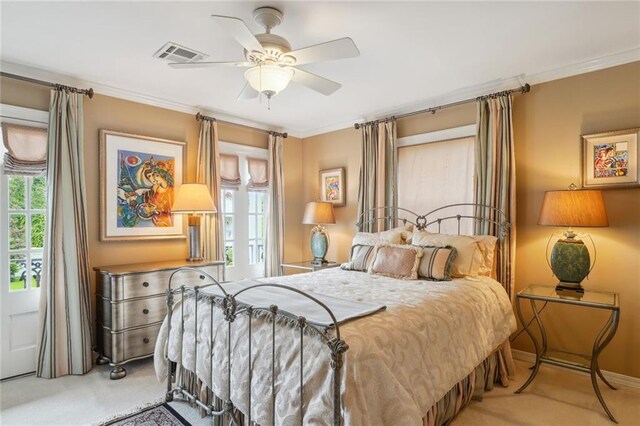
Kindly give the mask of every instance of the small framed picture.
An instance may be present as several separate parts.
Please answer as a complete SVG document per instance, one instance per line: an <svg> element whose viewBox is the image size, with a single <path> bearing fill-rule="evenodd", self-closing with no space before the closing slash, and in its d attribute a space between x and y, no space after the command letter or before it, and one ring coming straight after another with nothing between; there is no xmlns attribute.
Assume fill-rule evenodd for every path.
<svg viewBox="0 0 640 426"><path fill-rule="evenodd" d="M640 175L638 171L638 164L640 160L640 152L638 148L638 141L640 134L640 128L629 129L582 136L583 154L582 160L583 166L583 188L611 188L640 186Z"/></svg>
<svg viewBox="0 0 640 426"><path fill-rule="evenodd" d="M320 171L320 181L321 201L328 202L332 202L337 207L344 206L346 203L345 168L337 168Z"/></svg>
<svg viewBox="0 0 640 426"><path fill-rule="evenodd" d="M182 183L184 174L185 143L181 142L105 130L100 130L100 164L101 226L100 241L117 241L150 240L173 238L185 238L185 228L181 215L172 214L171 209L176 192Z"/></svg>

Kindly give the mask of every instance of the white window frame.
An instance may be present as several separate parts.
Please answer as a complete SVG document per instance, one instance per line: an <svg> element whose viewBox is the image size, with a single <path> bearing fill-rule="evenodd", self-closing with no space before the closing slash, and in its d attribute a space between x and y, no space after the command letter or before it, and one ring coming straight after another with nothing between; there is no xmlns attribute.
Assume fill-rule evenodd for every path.
<svg viewBox="0 0 640 426"><path fill-rule="evenodd" d="M254 147L221 141L220 140L219 145L221 154L237 155L240 159L239 166L242 183L238 189L234 191L234 218L233 223L234 265L226 268L227 279L232 280L236 280L246 278L256 278L265 276L265 262L261 263L249 264L249 197L247 185L249 175L248 171L247 158L256 158L268 160L268 150L264 148ZM220 202L222 206L223 201L221 198Z"/></svg>

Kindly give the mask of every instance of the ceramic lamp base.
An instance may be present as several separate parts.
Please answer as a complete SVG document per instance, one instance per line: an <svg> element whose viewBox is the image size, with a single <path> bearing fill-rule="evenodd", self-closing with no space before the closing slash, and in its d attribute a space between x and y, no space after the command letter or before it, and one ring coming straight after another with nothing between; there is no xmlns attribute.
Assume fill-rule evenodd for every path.
<svg viewBox="0 0 640 426"><path fill-rule="evenodd" d="M328 237L324 229L318 226L312 231L310 240L311 246L311 251L315 259L312 262L313 265L321 265L329 262L325 258L328 248L329 242Z"/></svg>
<svg viewBox="0 0 640 426"><path fill-rule="evenodd" d="M576 290L582 289L580 284L588 274L590 270L590 256L587 248L582 241L571 236L564 239L558 240L554 246L551 253L551 267L554 274L560 281L557 288Z"/></svg>

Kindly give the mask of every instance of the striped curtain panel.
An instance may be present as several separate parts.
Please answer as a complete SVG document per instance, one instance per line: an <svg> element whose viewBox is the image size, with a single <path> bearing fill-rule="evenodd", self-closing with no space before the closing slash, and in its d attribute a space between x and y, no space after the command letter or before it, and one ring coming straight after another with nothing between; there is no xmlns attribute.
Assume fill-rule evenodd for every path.
<svg viewBox="0 0 640 426"><path fill-rule="evenodd" d="M271 277L280 275L280 265L284 256L284 183L283 160L283 140L281 136L269 134L268 193L267 224L265 272L267 277Z"/></svg>
<svg viewBox="0 0 640 426"><path fill-rule="evenodd" d="M510 223L510 229L509 238L502 239L498 252L498 264L497 278L502 284L511 298L513 298L515 257L515 222L516 218L515 199L515 162L512 117L512 100L510 95L477 100L476 189L476 203L496 208L502 211L506 216L502 217L494 210L479 207L475 215L499 222L505 220ZM499 231L495 224L479 221L476 226L476 234L498 235Z"/></svg>
<svg viewBox="0 0 640 426"><path fill-rule="evenodd" d="M210 191L215 205L218 212L220 212L221 186L220 159L217 124L215 121L203 119L200 122L199 144L198 149L196 179L197 183L202 183L206 184ZM224 260L224 248L222 226L222 215L218 213L211 215L204 215L201 224L204 237L204 246L203 255L205 259L211 259Z"/></svg>
<svg viewBox="0 0 640 426"><path fill-rule="evenodd" d="M47 160L47 214L40 302L41 325L38 344L37 377L53 378L70 374L82 375L92 369L92 334L90 302L90 284L85 191L83 163L83 132L82 95L61 90L52 90L49 117Z"/></svg>
<svg viewBox="0 0 640 426"><path fill-rule="evenodd" d="M363 224L359 230L366 232L374 232L395 227L391 220L381 220L381 218L395 214L397 207L397 154L396 145L397 133L395 119L379 123L366 123L361 126L361 133L362 139L360 181L358 197L358 216L357 221ZM388 209L371 210L380 207L390 207Z"/></svg>

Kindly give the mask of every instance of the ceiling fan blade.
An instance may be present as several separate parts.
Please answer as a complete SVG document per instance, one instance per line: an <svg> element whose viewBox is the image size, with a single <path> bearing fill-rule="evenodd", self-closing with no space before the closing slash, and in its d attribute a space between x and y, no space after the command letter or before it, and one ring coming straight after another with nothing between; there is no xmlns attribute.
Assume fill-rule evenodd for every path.
<svg viewBox="0 0 640 426"><path fill-rule="evenodd" d="M264 52L263 47L244 22L239 18L216 15L210 16L226 31L241 45L249 52L255 51Z"/></svg>
<svg viewBox="0 0 640 426"><path fill-rule="evenodd" d="M329 96L342 87L341 84L336 82L300 69L289 67L294 70L294 74L292 78L292 81L303 85L324 95Z"/></svg>
<svg viewBox="0 0 640 426"><path fill-rule="evenodd" d="M259 93L259 92L254 89L247 82L238 96L237 99L238 100L252 99L258 97Z"/></svg>
<svg viewBox="0 0 640 426"><path fill-rule="evenodd" d="M325 61L355 57L359 56L360 52L352 39L347 37L296 50L287 53L287 56L291 56L295 57L296 61L295 65L307 64L309 63Z"/></svg>
<svg viewBox="0 0 640 426"><path fill-rule="evenodd" d="M180 69L205 68L219 66L227 66L246 67L250 67L256 65L250 62L243 62L232 61L228 62L195 62L173 63L168 64L171 68Z"/></svg>

